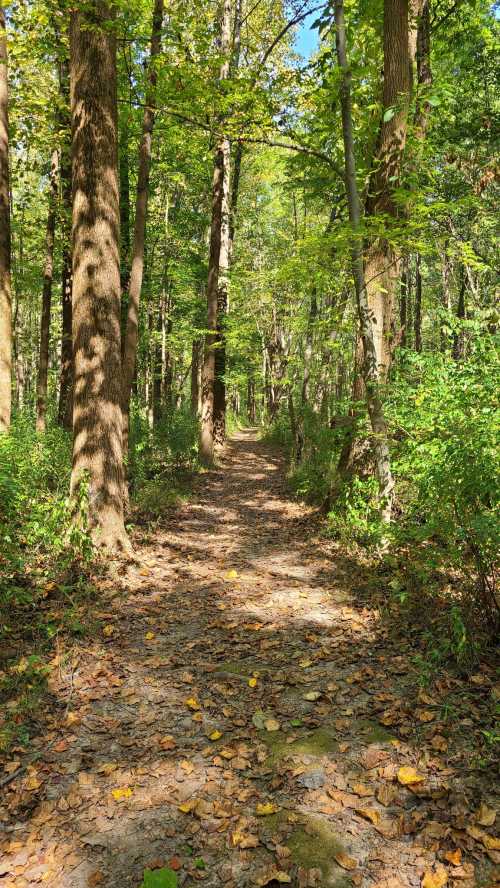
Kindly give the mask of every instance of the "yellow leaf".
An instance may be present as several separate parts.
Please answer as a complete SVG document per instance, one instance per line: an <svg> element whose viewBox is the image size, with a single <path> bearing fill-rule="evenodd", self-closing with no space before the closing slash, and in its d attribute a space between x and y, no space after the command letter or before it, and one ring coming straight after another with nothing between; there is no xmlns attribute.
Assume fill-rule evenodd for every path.
<svg viewBox="0 0 500 888"><path fill-rule="evenodd" d="M203 721L203 717L201 712L197 712L192 716L192 720L196 722L201 722Z"/></svg>
<svg viewBox="0 0 500 888"><path fill-rule="evenodd" d="M192 710L198 710L201 708L199 703L198 702L195 698L192 697L185 700L185 705L186 705Z"/></svg>
<svg viewBox="0 0 500 888"><path fill-rule="evenodd" d="M257 678L253 677L251 677L248 681L248 686L252 688L256 687L257 685Z"/></svg>
<svg viewBox="0 0 500 888"><path fill-rule="evenodd" d="M214 730L209 736L209 740L215 741L219 740L222 736L222 732L218 730Z"/></svg>
<svg viewBox="0 0 500 888"><path fill-rule="evenodd" d="M352 790L355 794L362 797L366 797L373 796L374 792L372 788L368 787L363 784L357 784L359 783L353 785Z"/></svg>
<svg viewBox="0 0 500 888"><path fill-rule="evenodd" d="M483 844L488 850L492 850L496 851L500 850L500 838L488 835L489 834L484 834L482 840Z"/></svg>
<svg viewBox="0 0 500 888"><path fill-rule="evenodd" d="M234 569L230 569L225 575L225 579L230 580L232 580L238 578L238 572Z"/></svg>
<svg viewBox="0 0 500 888"><path fill-rule="evenodd" d="M124 787L126 788L121 788L113 790L112 793L113 798L117 801L119 801L125 798L129 798L133 795L133 790L129 787Z"/></svg>
<svg viewBox="0 0 500 888"><path fill-rule="evenodd" d="M310 691L303 694L303 699L307 701L314 702L318 700L321 696L321 693L317 691Z"/></svg>
<svg viewBox="0 0 500 888"><path fill-rule="evenodd" d="M178 806L178 810L183 813L187 814L192 812L198 804L199 800L195 798L193 798L179 805Z"/></svg>
<svg viewBox="0 0 500 888"><path fill-rule="evenodd" d="M399 769L397 777L399 783L404 786L416 784L421 783L425 781L425 777L418 774L414 768L408 766L404 766Z"/></svg>
<svg viewBox="0 0 500 888"><path fill-rule="evenodd" d="M276 719L272 718L265 720L264 725L265 727L268 732L274 732L280 730L280 724Z"/></svg>
<svg viewBox="0 0 500 888"><path fill-rule="evenodd" d="M432 872L429 871L424 874L422 881L422 888L442 888L448 882L448 876L444 867L440 866L436 871Z"/></svg>
<svg viewBox="0 0 500 888"><path fill-rule="evenodd" d="M145 636L145 640L149 641L154 639L155 637L155 633L151 631L148 631Z"/></svg>
<svg viewBox="0 0 500 888"><path fill-rule="evenodd" d="M368 808L357 808L356 811L359 815L370 821L376 826L380 821L380 815L378 811L374 809Z"/></svg>
<svg viewBox="0 0 500 888"><path fill-rule="evenodd" d="M267 803L258 803L256 806L256 814L259 816L267 816L271 815L275 813L279 810L279 806L273 803L269 802Z"/></svg>
<svg viewBox="0 0 500 888"><path fill-rule="evenodd" d="M346 854L340 851L334 858L339 865L343 868L349 870L354 870L357 866L357 861Z"/></svg>
<svg viewBox="0 0 500 888"><path fill-rule="evenodd" d="M109 637L114 634L115 628L112 624L108 624L103 628L103 635L107 637Z"/></svg>
<svg viewBox="0 0 500 888"><path fill-rule="evenodd" d="M304 658L306 659L303 659L299 660L299 666L302 668L307 668L311 666L313 661L310 659Z"/></svg>

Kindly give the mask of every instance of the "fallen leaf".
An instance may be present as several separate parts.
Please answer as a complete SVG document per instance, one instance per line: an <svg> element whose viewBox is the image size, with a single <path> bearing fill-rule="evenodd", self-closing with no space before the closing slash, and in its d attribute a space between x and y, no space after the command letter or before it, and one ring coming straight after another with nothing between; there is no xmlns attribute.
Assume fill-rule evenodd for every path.
<svg viewBox="0 0 500 888"><path fill-rule="evenodd" d="M373 796L374 792L372 788L367 786L363 784L354 784L352 787L352 792L361 797L366 797Z"/></svg>
<svg viewBox="0 0 500 888"><path fill-rule="evenodd" d="M269 719L268 719L264 722L264 726L268 732L274 732L280 730L280 724L276 719L272 718Z"/></svg>
<svg viewBox="0 0 500 888"><path fill-rule="evenodd" d="M342 852L335 855L335 861L343 868L348 870L352 870L356 869L357 865L357 861L346 854Z"/></svg>
<svg viewBox="0 0 500 888"><path fill-rule="evenodd" d="M133 794L133 790L129 787L119 788L112 791L112 795L115 800L119 801L126 798L130 798Z"/></svg>
<svg viewBox="0 0 500 888"><path fill-rule="evenodd" d="M459 866L461 864L462 852L460 848L458 848L453 851L449 851L445 852L443 856L444 856L445 860L455 866Z"/></svg>
<svg viewBox="0 0 500 888"><path fill-rule="evenodd" d="M481 803L480 807L478 811L476 819L479 824L483 826L492 826L496 819L496 811L493 809L488 807L485 803Z"/></svg>
<svg viewBox="0 0 500 888"><path fill-rule="evenodd" d="M151 631L148 631L145 635L145 640L149 641L154 639L155 637L155 633Z"/></svg>
<svg viewBox="0 0 500 888"><path fill-rule="evenodd" d="M185 705L189 707L192 710L198 710L201 708L199 703L198 702L195 697L191 697L185 700Z"/></svg>
<svg viewBox="0 0 500 888"><path fill-rule="evenodd" d="M380 813L376 809L368 808L355 808L356 813L376 825L380 822Z"/></svg>
<svg viewBox="0 0 500 888"><path fill-rule="evenodd" d="M115 631L115 627L111 624L107 624L103 629L103 636L108 637L112 636Z"/></svg>
<svg viewBox="0 0 500 888"><path fill-rule="evenodd" d="M159 744L161 748L165 751L171 751L176 748L176 742L172 736L166 735L160 739Z"/></svg>
<svg viewBox="0 0 500 888"><path fill-rule="evenodd" d="M442 888L448 882L448 874L443 866L437 868L434 872L428 871L425 873L422 879L422 888Z"/></svg>
<svg viewBox="0 0 500 888"><path fill-rule="evenodd" d="M234 569L230 569L225 575L225 579L228 580L232 580L238 578L238 572Z"/></svg>
<svg viewBox="0 0 500 888"><path fill-rule="evenodd" d="M100 871L96 871L90 875L87 880L87 885L88 883L89 888L95 888L95 886L100 885L104 880L104 874Z"/></svg>
<svg viewBox="0 0 500 888"><path fill-rule="evenodd" d="M253 677L250 677L248 681L248 686L252 688L256 687L257 685L257 678Z"/></svg>
<svg viewBox="0 0 500 888"><path fill-rule="evenodd" d="M218 730L215 730L210 733L209 738L210 740L215 741L219 740L222 736L222 732Z"/></svg>
<svg viewBox="0 0 500 888"><path fill-rule="evenodd" d="M315 702L320 699L321 695L321 693L317 691L310 691L303 694L303 699L310 702Z"/></svg>
<svg viewBox="0 0 500 888"><path fill-rule="evenodd" d="M399 783L404 786L408 785L412 785L421 783L425 781L425 777L419 775L415 769L407 766L403 766L398 770L397 778Z"/></svg>
<svg viewBox="0 0 500 888"><path fill-rule="evenodd" d="M270 802L265 803L258 803L256 806L255 813L259 816L268 816L278 812L279 810L279 806Z"/></svg>
<svg viewBox="0 0 500 888"><path fill-rule="evenodd" d="M257 878L254 884L260 888L262 888L272 882L285 883L291 883L291 878L288 873L273 868L266 871L259 876Z"/></svg>

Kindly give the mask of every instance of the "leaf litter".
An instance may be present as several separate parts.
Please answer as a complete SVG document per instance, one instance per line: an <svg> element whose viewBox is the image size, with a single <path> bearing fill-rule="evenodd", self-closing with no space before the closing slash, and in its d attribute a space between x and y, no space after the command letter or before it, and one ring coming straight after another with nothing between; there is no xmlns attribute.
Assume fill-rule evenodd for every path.
<svg viewBox="0 0 500 888"><path fill-rule="evenodd" d="M312 510L288 498L281 459L250 432L241 432L228 445L220 470L202 476L192 502L182 504L170 522L135 541L143 566L124 566L98 590L103 623L96 634L59 653L49 683L51 698L32 743L35 759L17 746L1 764L6 781L0 801L2 888L106 886L110 888L166 888L203 883L210 888L289 884L303 888L346 884L370 888L469 888L494 886L500 854L492 780L476 756L495 683L488 663L470 682L442 671L431 687L419 690L411 632L394 631L379 615L385 592L364 558L322 539Z"/></svg>

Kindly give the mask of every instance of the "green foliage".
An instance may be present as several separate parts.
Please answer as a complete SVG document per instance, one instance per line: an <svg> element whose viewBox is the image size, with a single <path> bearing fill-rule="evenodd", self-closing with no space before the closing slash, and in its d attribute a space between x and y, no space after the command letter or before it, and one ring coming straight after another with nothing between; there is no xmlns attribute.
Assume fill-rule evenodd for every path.
<svg viewBox="0 0 500 888"><path fill-rule="evenodd" d="M162 867L164 868L153 870L146 869L144 872L144 878L140 888L177 888L178 882L177 874L171 869L167 867Z"/></svg>

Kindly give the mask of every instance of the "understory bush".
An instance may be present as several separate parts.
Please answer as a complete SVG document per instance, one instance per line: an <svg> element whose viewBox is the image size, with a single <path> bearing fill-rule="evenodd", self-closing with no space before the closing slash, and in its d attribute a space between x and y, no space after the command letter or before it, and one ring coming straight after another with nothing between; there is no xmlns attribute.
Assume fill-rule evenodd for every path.
<svg viewBox="0 0 500 888"><path fill-rule="evenodd" d="M410 606L428 596L435 603L442 596L445 606L433 608L439 616L444 647L458 659L470 657L474 644L484 628L490 632L499 626L499 604L496 584L499 546L500 466L498 446L498 355L492 338L483 334L475 340L470 333L467 360L455 361L450 354L399 352L385 406L391 435L392 466L396 485L394 520L389 531L381 527L377 503L377 480L368 472L354 475L338 485L327 523L328 533L348 545L357 544L374 549L385 539L384 560L396 570L388 587L402 605ZM323 503L334 475L345 431L326 428L318 419L303 419L304 439L303 460L295 465L288 414L282 411L266 434L268 440L286 444L291 455L290 484L299 496ZM362 417L358 428L369 429Z"/></svg>

